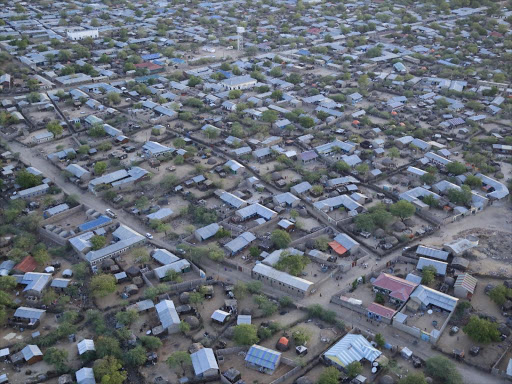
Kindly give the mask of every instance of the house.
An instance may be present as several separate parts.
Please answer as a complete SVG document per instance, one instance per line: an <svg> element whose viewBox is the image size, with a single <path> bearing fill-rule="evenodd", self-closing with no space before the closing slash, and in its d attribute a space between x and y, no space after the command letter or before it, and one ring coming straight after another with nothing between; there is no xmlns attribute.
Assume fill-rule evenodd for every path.
<svg viewBox="0 0 512 384"><path fill-rule="evenodd" d="M266 373L272 375L279 366L281 359L281 353L261 346L254 344L248 351L245 357L245 366L249 368L255 369L261 372Z"/></svg>
<svg viewBox="0 0 512 384"><path fill-rule="evenodd" d="M155 305L155 308L163 330L167 330L170 335L179 331L180 319L177 312L175 308L174 302L171 300L164 300Z"/></svg>
<svg viewBox="0 0 512 384"><path fill-rule="evenodd" d="M103 175L90 181L88 185L88 190L95 194L97 194L96 189L101 186L107 185L111 186L115 190L120 190L131 185L140 181L146 178L149 172L143 168L137 167L133 167L128 170L122 169Z"/></svg>
<svg viewBox="0 0 512 384"><path fill-rule="evenodd" d="M23 294L26 296L30 296L41 297L43 293L43 290L47 287L51 280L51 274L47 273L27 272L18 280L19 284L24 285Z"/></svg>
<svg viewBox="0 0 512 384"><path fill-rule="evenodd" d="M301 195L305 193L311 189L313 187L312 186L309 182L305 181L304 181L290 188L290 191L295 195Z"/></svg>
<svg viewBox="0 0 512 384"><path fill-rule="evenodd" d="M226 162L224 166L228 168L233 174L238 174L239 171L245 169L245 166L234 160L230 160Z"/></svg>
<svg viewBox="0 0 512 384"><path fill-rule="evenodd" d="M66 34L67 38L73 41L77 41L89 38L95 39L99 37L99 30L97 29L93 29L89 30L83 30L67 31Z"/></svg>
<svg viewBox="0 0 512 384"><path fill-rule="evenodd" d="M43 218L46 219L63 212L68 210L70 208L68 204L64 203L47 209L43 212Z"/></svg>
<svg viewBox="0 0 512 384"><path fill-rule="evenodd" d="M415 290L410 296L410 299L407 305L408 308L414 311L418 309L418 308L423 311L433 307L449 312L453 311L457 305L458 299L423 285L419 285Z"/></svg>
<svg viewBox="0 0 512 384"><path fill-rule="evenodd" d="M248 75L241 76L236 76L223 80L221 84L225 90L242 90L249 89L253 87L257 84L257 80Z"/></svg>
<svg viewBox="0 0 512 384"><path fill-rule="evenodd" d="M440 260L445 261L448 259L449 253L445 251L432 248L421 245L419 245L416 250L416 255L419 255Z"/></svg>
<svg viewBox="0 0 512 384"><path fill-rule="evenodd" d="M381 273L372 283L374 291L389 296L391 302L405 303L409 298L411 294L415 289L419 285L412 282L395 276L384 273Z"/></svg>
<svg viewBox="0 0 512 384"><path fill-rule="evenodd" d="M335 366L339 369L345 369L347 366L355 361L367 360L371 363L375 362L382 354L379 350L372 346L370 342L362 335L348 334L325 352L322 356L325 362Z"/></svg>
<svg viewBox="0 0 512 384"><path fill-rule="evenodd" d="M24 360L30 365L42 360L43 358L43 354L37 345L27 345L22 349L20 353L22 354Z"/></svg>
<svg viewBox="0 0 512 384"><path fill-rule="evenodd" d="M278 206L293 207L297 206L299 204L300 200L300 199L295 196L291 193L289 192L285 192L285 193L274 195L273 200L274 204Z"/></svg>
<svg viewBox="0 0 512 384"><path fill-rule="evenodd" d="M249 232L245 232L240 235L223 246L233 255L237 254L248 246L255 240L256 240L256 236L253 233Z"/></svg>
<svg viewBox="0 0 512 384"><path fill-rule="evenodd" d="M28 255L24 258L24 259L13 268L14 272L19 273L25 273L32 272L36 269L37 265L37 263L32 256Z"/></svg>
<svg viewBox="0 0 512 384"><path fill-rule="evenodd" d="M45 310L27 307L21 307L17 308L13 316L12 321L19 323L24 323L26 328L33 329L37 327L45 315L46 311Z"/></svg>
<svg viewBox="0 0 512 384"><path fill-rule="evenodd" d="M220 230L220 226L216 223L212 223L204 227L195 230L194 234L195 238L199 241L203 241L208 239L212 237Z"/></svg>
<svg viewBox="0 0 512 384"><path fill-rule="evenodd" d="M470 300L475 291L478 280L472 276L466 273L458 275L454 285L454 295L459 298L469 299Z"/></svg>
<svg viewBox="0 0 512 384"><path fill-rule="evenodd" d="M79 370L75 373L77 384L96 384L96 383L93 370L94 369L85 367Z"/></svg>
<svg viewBox="0 0 512 384"><path fill-rule="evenodd" d="M282 291L298 296L305 296L309 294L314 287L314 283L299 277L293 276L285 272L277 270L270 266L261 263L254 266L251 274L252 278L262 281L263 284L267 284Z"/></svg>
<svg viewBox="0 0 512 384"><path fill-rule="evenodd" d="M44 131L44 132L34 135L32 140L33 140L34 143L38 144L52 140L54 138L54 134L53 133L48 131Z"/></svg>
<svg viewBox="0 0 512 384"><path fill-rule="evenodd" d="M258 203L254 203L236 211L236 215L242 220L244 221L256 216L259 216L267 221L271 219L276 216L277 216L277 212L274 211Z"/></svg>
<svg viewBox="0 0 512 384"><path fill-rule="evenodd" d="M219 368L212 348L202 348L195 352L190 355L194 372L196 377L201 378L205 378L219 375Z"/></svg>
<svg viewBox="0 0 512 384"><path fill-rule="evenodd" d="M230 320L231 314L225 311L218 309L220 310L216 310L212 313L211 318L212 322L223 325L224 324L228 321Z"/></svg>
<svg viewBox="0 0 512 384"><path fill-rule="evenodd" d="M356 92L347 96L347 101L354 105L362 101L363 100L363 96L357 92Z"/></svg>
<svg viewBox="0 0 512 384"><path fill-rule="evenodd" d="M419 270L423 270L424 267L428 266L432 266L436 269L436 273L443 276L446 275L446 271L447 269L448 263L436 260L429 259L422 257L420 257L416 267Z"/></svg>
<svg viewBox="0 0 512 384"><path fill-rule="evenodd" d="M147 141L142 147L143 152L146 158L155 158L161 156L162 156L168 153L170 154L174 152L175 150L174 148L168 147L156 142L152 141Z"/></svg>
<svg viewBox="0 0 512 384"><path fill-rule="evenodd" d="M311 150L309 151L305 151L303 152L298 155L298 159L304 164L306 164L316 160L318 158L318 154L315 151Z"/></svg>
<svg viewBox="0 0 512 384"><path fill-rule="evenodd" d="M191 271L191 263L184 259L180 259L176 261L162 266L154 269L153 271L156 277L160 280L165 279L168 271L172 270L178 273L185 273Z"/></svg>
<svg viewBox="0 0 512 384"><path fill-rule="evenodd" d="M79 165L77 164L69 164L65 169L73 175L73 176L82 181L87 181L91 178L91 173Z"/></svg>
<svg viewBox="0 0 512 384"><path fill-rule="evenodd" d="M33 197L43 195L47 193L50 188L50 186L46 183L44 183L39 185L19 191L16 195L10 196L11 200L14 200L19 198L24 199L29 199Z"/></svg>
<svg viewBox="0 0 512 384"><path fill-rule="evenodd" d="M367 316L370 320L371 319L378 321L381 321L382 319L386 319L390 321L393 318L397 311L380 304L374 302L367 306L367 312L368 310Z"/></svg>
<svg viewBox="0 0 512 384"><path fill-rule="evenodd" d="M82 355L88 352L92 352L95 351L95 347L94 342L92 339L84 339L77 344L78 354L81 355Z"/></svg>
<svg viewBox="0 0 512 384"><path fill-rule="evenodd" d="M238 315L237 318L237 325L242 324L251 324L252 322L252 316L250 315Z"/></svg>
<svg viewBox="0 0 512 384"><path fill-rule="evenodd" d="M349 236L343 233L339 233L333 240L334 241L328 244L339 254L347 256L349 254L355 254L359 250L360 244Z"/></svg>
<svg viewBox="0 0 512 384"><path fill-rule="evenodd" d="M145 217L151 222L153 220L166 221L170 219L173 214L173 213L172 209L165 207L161 208L155 212L149 214Z"/></svg>

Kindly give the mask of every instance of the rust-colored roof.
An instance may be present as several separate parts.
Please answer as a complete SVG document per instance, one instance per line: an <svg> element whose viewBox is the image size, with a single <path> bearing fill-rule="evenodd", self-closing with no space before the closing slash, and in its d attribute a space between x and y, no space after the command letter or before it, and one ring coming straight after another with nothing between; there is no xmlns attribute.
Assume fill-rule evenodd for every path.
<svg viewBox="0 0 512 384"><path fill-rule="evenodd" d="M394 316L396 312L395 310L382 305L377 303L373 302L367 308L368 311L389 319L390 319Z"/></svg>
<svg viewBox="0 0 512 384"><path fill-rule="evenodd" d="M329 245L337 254L342 255L346 253L347 251L347 249L342 246L342 245L335 241L333 241L328 243Z"/></svg>
<svg viewBox="0 0 512 384"><path fill-rule="evenodd" d="M278 342L278 343L283 345L286 346L288 345L289 341L286 337L281 337Z"/></svg>
<svg viewBox="0 0 512 384"><path fill-rule="evenodd" d="M17 265L13 268L16 270L27 273L29 272L33 272L36 268L37 267L37 263L36 262L32 256L28 255Z"/></svg>

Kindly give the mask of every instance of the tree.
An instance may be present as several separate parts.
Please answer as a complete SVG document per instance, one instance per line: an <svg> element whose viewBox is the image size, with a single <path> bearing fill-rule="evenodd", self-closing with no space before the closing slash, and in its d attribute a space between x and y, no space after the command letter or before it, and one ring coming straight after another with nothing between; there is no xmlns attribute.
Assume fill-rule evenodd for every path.
<svg viewBox="0 0 512 384"><path fill-rule="evenodd" d="M25 189L33 187L41 184L43 182L42 181L40 176L33 175L33 174L25 170L22 170L17 173L16 178L16 183L23 189Z"/></svg>
<svg viewBox="0 0 512 384"><path fill-rule="evenodd" d="M165 281L173 282L175 283L179 283L183 281L182 276L181 278L181 273L172 269L169 269L165 274Z"/></svg>
<svg viewBox="0 0 512 384"><path fill-rule="evenodd" d="M235 341L238 345L251 345L256 343L260 340L257 335L257 330L255 325L251 324L240 324L234 327L234 332L233 337Z"/></svg>
<svg viewBox="0 0 512 384"><path fill-rule="evenodd" d="M320 375L318 382L318 384L338 384L340 379L340 372L336 367L332 366L325 368Z"/></svg>
<svg viewBox="0 0 512 384"><path fill-rule="evenodd" d="M294 276L299 276L307 265L310 260L307 256L295 253L291 253L286 251L282 251L278 262L274 264L275 268L281 271L285 271Z"/></svg>
<svg viewBox="0 0 512 384"><path fill-rule="evenodd" d="M276 120L277 122L278 115L276 111L268 109L262 113L262 121L269 123L272 125Z"/></svg>
<svg viewBox="0 0 512 384"><path fill-rule="evenodd" d="M258 306L258 308L262 310L264 316L270 316L274 314L278 309L278 305L268 299L268 297L264 295L258 295L254 296L254 301Z"/></svg>
<svg viewBox="0 0 512 384"><path fill-rule="evenodd" d="M47 251L45 247L38 247L37 249L33 250L32 255L34 259L38 265L44 265L50 262L51 258Z"/></svg>
<svg viewBox="0 0 512 384"><path fill-rule="evenodd" d="M68 369L65 363L67 362L68 356L68 352L64 350L53 347L47 349L44 355L43 360L47 363L53 365L57 371L57 372L62 373L66 372Z"/></svg>
<svg viewBox="0 0 512 384"><path fill-rule="evenodd" d="M401 200L396 203L392 204L389 208L390 213L394 216L400 218L402 222L403 221L407 218L408 218L414 215L415 211L415 206L411 203L405 200Z"/></svg>
<svg viewBox="0 0 512 384"><path fill-rule="evenodd" d="M190 87L194 87L202 83L202 79L200 77L192 76L191 76L187 84Z"/></svg>
<svg viewBox="0 0 512 384"><path fill-rule="evenodd" d="M439 206L439 201L433 196L435 195L428 195L423 198L423 202L433 208L435 208Z"/></svg>
<svg viewBox="0 0 512 384"><path fill-rule="evenodd" d="M399 381L399 384L427 384L425 377L422 372L417 372L419 373L409 373L407 377L403 378Z"/></svg>
<svg viewBox="0 0 512 384"><path fill-rule="evenodd" d="M309 116L300 116L298 120L299 124L304 128L308 129L313 127L315 123L313 119Z"/></svg>
<svg viewBox="0 0 512 384"><path fill-rule="evenodd" d="M283 96L283 92L280 90L278 89L273 91L270 97L275 101L279 101L281 100Z"/></svg>
<svg viewBox="0 0 512 384"><path fill-rule="evenodd" d="M94 167L94 171L95 175L101 175L106 171L107 167L107 163L103 161L99 161L95 163Z"/></svg>
<svg viewBox="0 0 512 384"><path fill-rule="evenodd" d="M59 121L57 120L53 120L46 125L46 129L50 132L54 134L54 136L58 136L62 134L63 132L63 128Z"/></svg>
<svg viewBox="0 0 512 384"><path fill-rule="evenodd" d="M452 188L447 191L447 196L450 201L455 204L464 205L469 205L472 199L472 193L470 187L466 185L462 185L461 189Z"/></svg>
<svg viewBox="0 0 512 384"><path fill-rule="evenodd" d="M468 175L465 180L464 183L465 184L472 188L477 188L482 186L482 180L476 176L472 175Z"/></svg>
<svg viewBox="0 0 512 384"><path fill-rule="evenodd" d="M231 90L230 92L229 90L228 98L231 99L237 99L241 97L242 93L242 91L240 90Z"/></svg>
<svg viewBox="0 0 512 384"><path fill-rule="evenodd" d="M292 335L295 345L306 345L308 341L309 341L311 337L311 333L306 329L302 328L299 328L294 331L293 331Z"/></svg>
<svg viewBox="0 0 512 384"><path fill-rule="evenodd" d="M107 95L107 100L108 100L110 104L120 104L122 100L120 95L116 92L109 92Z"/></svg>
<svg viewBox="0 0 512 384"><path fill-rule="evenodd" d="M353 362L349 364L345 367L347 374L350 378L354 378L358 375L362 373L363 368L360 362L358 361L353 361Z"/></svg>
<svg viewBox="0 0 512 384"><path fill-rule="evenodd" d="M182 371L182 376L186 376L186 368L192 366L192 363L190 355L185 351L177 351L173 353L172 353L167 360L168 365L173 369L180 367Z"/></svg>
<svg viewBox="0 0 512 384"><path fill-rule="evenodd" d="M253 281L246 284L247 286L248 291L252 294L257 294L261 292L262 288L263 285L261 281Z"/></svg>
<svg viewBox="0 0 512 384"><path fill-rule="evenodd" d="M145 348L139 345L134 348L129 350L128 352L124 354L124 359L126 364L133 367L137 367L141 366L147 361L147 357Z"/></svg>
<svg viewBox="0 0 512 384"><path fill-rule="evenodd" d="M191 327L190 326L187 322L181 321L179 325L179 331L185 334L190 331Z"/></svg>
<svg viewBox="0 0 512 384"><path fill-rule="evenodd" d="M337 161L334 165L335 170L339 172L348 172L350 171L350 167L345 161L341 160L339 161Z"/></svg>
<svg viewBox="0 0 512 384"><path fill-rule="evenodd" d="M283 296L279 298L279 302L280 306L284 308L291 307L294 305L294 300L288 296Z"/></svg>
<svg viewBox="0 0 512 384"><path fill-rule="evenodd" d="M459 162L455 161L446 165L446 170L450 173L454 174L455 175L459 175L465 173L466 171L467 170L465 165Z"/></svg>
<svg viewBox="0 0 512 384"><path fill-rule="evenodd" d="M122 364L116 357L112 356L107 356L102 359L95 361L93 368L94 374L97 381L102 384L122 384L127 378L127 372L120 370L123 368Z"/></svg>
<svg viewBox="0 0 512 384"><path fill-rule="evenodd" d="M497 286L488 292L491 299L492 300L501 307L508 300L506 299L512 298L512 289L506 287L502 284Z"/></svg>
<svg viewBox="0 0 512 384"><path fill-rule="evenodd" d="M139 315L137 311L132 309L130 310L117 312L115 317L118 322L124 325L129 325L136 321L139 317Z"/></svg>
<svg viewBox="0 0 512 384"><path fill-rule="evenodd" d="M197 305L203 302L204 300L204 294L203 294L200 292L191 292L189 296L189 300L191 304Z"/></svg>
<svg viewBox="0 0 512 384"><path fill-rule="evenodd" d="M144 347L148 349L149 350L158 350L163 344L161 340L157 337L153 336L141 336L140 339Z"/></svg>
<svg viewBox="0 0 512 384"><path fill-rule="evenodd" d="M501 334L497 327L497 324L485 319L480 318L477 316L471 316L469 321L467 325L463 327L463 331L474 341L480 343L487 343L500 341Z"/></svg>
<svg viewBox="0 0 512 384"><path fill-rule="evenodd" d="M386 343L386 342L382 334L378 333L377 333L375 337L375 341L377 345L378 348L382 349Z"/></svg>
<svg viewBox="0 0 512 384"><path fill-rule="evenodd" d="M430 285L435 279L437 272L436 268L434 266L428 265L430 266L425 266L422 270L422 278L421 283L425 285Z"/></svg>
<svg viewBox="0 0 512 384"><path fill-rule="evenodd" d="M463 384L462 378L455 365L446 357L439 355L429 358L426 362L426 367L425 372L430 376L437 382L445 384Z"/></svg>
<svg viewBox="0 0 512 384"><path fill-rule="evenodd" d="M103 236L95 235L89 240L92 245L92 249L94 250L98 250L102 248L106 245L106 238Z"/></svg>
<svg viewBox="0 0 512 384"><path fill-rule="evenodd" d="M271 240L274 245L279 249L283 249L288 247L291 241L291 239L290 234L283 230L274 230L271 235Z"/></svg>
<svg viewBox="0 0 512 384"><path fill-rule="evenodd" d="M427 172L420 177L420 179L424 184L431 185L436 182L436 178L434 174L430 173Z"/></svg>
<svg viewBox="0 0 512 384"><path fill-rule="evenodd" d="M92 277L90 285L92 292L95 297L104 297L116 291L116 280L114 276L105 274L100 274Z"/></svg>

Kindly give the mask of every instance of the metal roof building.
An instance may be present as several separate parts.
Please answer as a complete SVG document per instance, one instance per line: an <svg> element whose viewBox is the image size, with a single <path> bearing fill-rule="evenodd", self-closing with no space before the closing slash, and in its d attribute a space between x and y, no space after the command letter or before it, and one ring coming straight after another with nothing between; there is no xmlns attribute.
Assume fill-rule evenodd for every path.
<svg viewBox="0 0 512 384"><path fill-rule="evenodd" d="M430 288L423 285L419 285L416 289L411 295L410 298L415 302L422 305L425 308L432 305L450 312L454 310L457 304L458 299L438 291Z"/></svg>
<svg viewBox="0 0 512 384"><path fill-rule="evenodd" d="M246 355L245 360L246 366L254 368L260 370L260 369L267 373L272 374L278 367L280 363L281 357L281 353L255 344L248 351Z"/></svg>
<svg viewBox="0 0 512 384"><path fill-rule="evenodd" d="M195 375L201 377L206 377L216 375L218 374L219 368L212 348L203 348L190 355Z"/></svg>
<svg viewBox="0 0 512 384"><path fill-rule="evenodd" d="M263 218L268 221L278 214L274 211L258 203L255 203L236 211L236 214L244 220L248 219L255 216L259 216Z"/></svg>
<svg viewBox="0 0 512 384"><path fill-rule="evenodd" d="M324 353L324 357L339 367L344 368L351 363L355 361L359 361L363 359L367 360L373 363L382 353L371 345L369 341L362 335L348 334L339 341L327 351Z"/></svg>
<svg viewBox="0 0 512 384"><path fill-rule="evenodd" d="M164 329L168 329L170 334L179 330L180 320L172 300L164 300L155 305L156 311L162 326Z"/></svg>
<svg viewBox="0 0 512 384"><path fill-rule="evenodd" d="M225 249L226 248L232 253L230 254L235 254L239 252L249 245L250 243L256 239L256 237L253 233L249 232L244 232L236 238L226 244L225 245Z"/></svg>
<svg viewBox="0 0 512 384"><path fill-rule="evenodd" d="M169 251L165 249L157 249L152 252L152 258L156 260L159 263L163 265L167 265L175 262L179 260L180 260L180 258Z"/></svg>
<svg viewBox="0 0 512 384"><path fill-rule="evenodd" d="M109 224L112 223L112 219L107 216L103 215L101 215L96 219L86 222L78 226L79 231L81 232L90 231L95 229Z"/></svg>
<svg viewBox="0 0 512 384"><path fill-rule="evenodd" d="M419 270L423 270L424 267L429 266L433 266L436 270L438 275L446 275L446 272L448 264L445 262L429 259L422 257L420 257L416 267Z"/></svg>
<svg viewBox="0 0 512 384"><path fill-rule="evenodd" d="M39 320L42 318L46 311L45 310L27 307L18 307L14 313L14 317L19 318L21 318L33 320Z"/></svg>
<svg viewBox="0 0 512 384"><path fill-rule="evenodd" d="M211 316L211 319L219 323L223 324L226 320L230 315L231 314L227 312L219 309L214 311Z"/></svg>
<svg viewBox="0 0 512 384"><path fill-rule="evenodd" d="M314 283L299 277L293 276L285 272L280 271L262 263L254 265L252 272L253 277L256 278L264 283L269 283L270 285L282 290L288 291L295 294L306 295L314 285Z"/></svg>
<svg viewBox="0 0 512 384"><path fill-rule="evenodd" d="M219 231L220 227L217 223L213 223L198 229L193 233L198 241L201 241L206 240L212 237Z"/></svg>
<svg viewBox="0 0 512 384"><path fill-rule="evenodd" d="M157 211L149 214L148 213L147 218L150 220L164 220L170 217L173 213L172 209L168 208L162 208Z"/></svg>
<svg viewBox="0 0 512 384"><path fill-rule="evenodd" d="M96 381L95 381L93 369L85 367L75 372L77 384L96 384Z"/></svg>
<svg viewBox="0 0 512 384"><path fill-rule="evenodd" d="M223 191L219 197L222 201L234 208L240 208L248 204L243 200L236 196L228 192Z"/></svg>
<svg viewBox="0 0 512 384"><path fill-rule="evenodd" d="M446 261L449 255L449 253L445 251L432 248L421 245L419 245L416 251L416 254L445 261Z"/></svg>
<svg viewBox="0 0 512 384"><path fill-rule="evenodd" d="M81 341L77 344L78 352L78 354L81 355L87 352L91 351L95 351L95 347L94 342L92 339L85 339Z"/></svg>
<svg viewBox="0 0 512 384"><path fill-rule="evenodd" d="M170 270L174 270L174 271L179 273L183 273L190 269L191 265L190 264L187 260L183 259L179 259L179 260L169 264L164 265L153 270L157 278L161 280L165 278L168 271Z"/></svg>

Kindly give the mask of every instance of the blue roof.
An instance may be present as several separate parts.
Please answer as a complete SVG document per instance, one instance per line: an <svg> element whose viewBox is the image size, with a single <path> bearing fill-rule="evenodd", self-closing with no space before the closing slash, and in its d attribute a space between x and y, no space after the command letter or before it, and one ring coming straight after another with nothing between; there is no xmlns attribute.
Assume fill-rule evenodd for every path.
<svg viewBox="0 0 512 384"><path fill-rule="evenodd" d="M171 60L172 62L181 64L185 63L185 60L178 58L172 58Z"/></svg>
<svg viewBox="0 0 512 384"><path fill-rule="evenodd" d="M152 54L142 55L141 58L146 61L157 59L161 57L161 54L159 53L154 53Z"/></svg>
<svg viewBox="0 0 512 384"><path fill-rule="evenodd" d="M78 227L81 232L83 231L87 231L94 228L111 223L113 221L109 217L102 215L96 219L82 224Z"/></svg>
<svg viewBox="0 0 512 384"><path fill-rule="evenodd" d="M255 365L263 367L272 370L276 369L280 361L281 353L258 345L253 345L248 351L246 356L245 361Z"/></svg>

